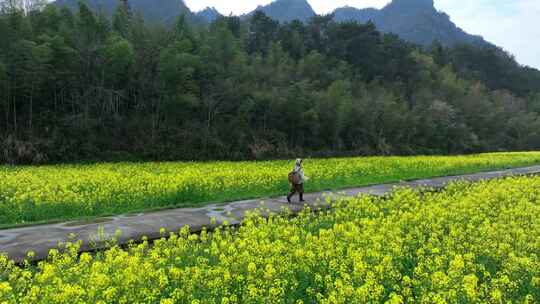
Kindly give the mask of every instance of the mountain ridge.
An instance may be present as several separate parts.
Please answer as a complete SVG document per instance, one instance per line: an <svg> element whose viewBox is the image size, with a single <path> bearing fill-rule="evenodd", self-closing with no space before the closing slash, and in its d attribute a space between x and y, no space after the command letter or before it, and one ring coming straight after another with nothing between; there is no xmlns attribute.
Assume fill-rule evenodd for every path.
<svg viewBox="0 0 540 304"><path fill-rule="evenodd" d="M146 21L157 23L166 23L183 14L191 18L195 17L183 0L129 0L128 2L132 10L137 13L140 13ZM88 7L94 11L102 11L105 15L112 16L120 1L118 0L84 0ZM79 0L57 0L52 3L57 6L64 6L74 10L78 9L78 4Z"/></svg>
<svg viewBox="0 0 540 304"><path fill-rule="evenodd" d="M451 46L461 43L468 43L484 45L490 45L480 36L468 34L454 23L447 14L436 9L433 0L393 0L381 9L371 8L365 8L361 9L349 6L337 8L333 12L335 22L353 21L361 23L373 22L381 32L396 34L407 41L426 46L438 41L445 46ZM243 16L248 17L257 11L261 11L271 18L281 22L289 22L295 19L305 22L317 15L307 0L276 0L267 5L261 6Z"/></svg>
<svg viewBox="0 0 540 304"><path fill-rule="evenodd" d="M397 34L401 39L425 46L430 45L435 41L439 41L443 46L451 46L462 43L466 43L482 45L491 45L483 37L469 34L453 23L447 14L436 9L433 0L393 0L381 9L371 8L365 8L361 9L349 6L336 8L333 12L335 22L355 21L361 23L372 21L381 32ZM129 3L134 11L139 11L146 20L153 22L162 22L169 23L181 14L186 14L191 21L209 23L223 15L215 7L208 7L194 14L183 0L130 0ZM306 22L317 14L307 0L276 0L266 5L259 6L251 12L240 17L244 19L249 18L257 11L261 11L271 18L280 22L289 22L295 19ZM96 11L101 10L108 15L112 15L120 0L85 0L90 8ZM55 0L55 4L61 6L67 6L73 9L77 8L78 0Z"/></svg>
<svg viewBox="0 0 540 304"><path fill-rule="evenodd" d="M299 20L305 22L311 18L317 15L317 14L307 0L276 0L264 6L259 5L256 9L249 13L241 17L248 18L253 15L256 11L260 11L264 13L271 18L280 22L289 22L295 20Z"/></svg>
<svg viewBox="0 0 540 304"><path fill-rule="evenodd" d="M223 16L215 7L207 7L202 10L195 13L195 15L199 20L203 20L205 22L210 23Z"/></svg>
<svg viewBox="0 0 540 304"><path fill-rule="evenodd" d="M338 8L333 12L335 20L339 22L354 21L361 23L365 23L370 20L383 32L396 34L405 40L422 45L431 45L435 40L446 46L452 46L460 43L489 44L480 36L468 34L451 21L450 17L446 13L438 11L435 7L433 0L394 0L381 9L368 8L366 9L360 9L352 7Z"/></svg>

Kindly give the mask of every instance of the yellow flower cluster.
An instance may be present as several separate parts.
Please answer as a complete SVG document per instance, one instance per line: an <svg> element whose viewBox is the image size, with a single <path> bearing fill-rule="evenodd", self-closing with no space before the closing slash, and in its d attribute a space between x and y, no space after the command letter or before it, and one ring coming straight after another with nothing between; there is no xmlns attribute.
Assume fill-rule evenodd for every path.
<svg viewBox="0 0 540 304"><path fill-rule="evenodd" d="M32 266L19 267L0 257L0 303L291 303L539 303L540 296L540 177L519 177L472 184L454 184L439 192L419 192L404 188L385 198L361 197L338 201L334 209L317 213L306 209L297 217L273 216L266 220L253 213L239 228L226 227L190 236L188 228L150 244L146 242L125 248L117 247L92 255L86 253L77 256L77 243L51 252L48 260Z"/></svg>
<svg viewBox="0 0 540 304"><path fill-rule="evenodd" d="M260 162L185 162L163 163L128 163L26 167L16 167L0 166L0 226L79 218L139 211L167 207L186 207L208 202L226 201L283 194L288 188L287 174L294 165L289 161L264 161ZM305 161L305 172L311 178L305 191L333 189L417 178L476 172L476 171L523 166L540 163L540 152L500 153L464 156L383 157L315 159Z"/></svg>

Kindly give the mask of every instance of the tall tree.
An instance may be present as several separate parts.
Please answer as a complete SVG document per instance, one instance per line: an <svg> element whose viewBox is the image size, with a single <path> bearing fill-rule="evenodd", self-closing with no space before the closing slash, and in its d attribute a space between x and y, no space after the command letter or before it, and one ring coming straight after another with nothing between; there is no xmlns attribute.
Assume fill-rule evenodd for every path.
<svg viewBox="0 0 540 304"><path fill-rule="evenodd" d="M248 53L252 54L255 53L259 53L265 55L268 51L272 41L276 38L277 33L279 25L278 22L270 18L260 11L256 11L250 20L249 31L247 36L247 40L246 44Z"/></svg>
<svg viewBox="0 0 540 304"><path fill-rule="evenodd" d="M131 23L132 19L132 12L128 0L120 0L120 3L117 8L113 16L113 29L123 37L128 38L130 34Z"/></svg>

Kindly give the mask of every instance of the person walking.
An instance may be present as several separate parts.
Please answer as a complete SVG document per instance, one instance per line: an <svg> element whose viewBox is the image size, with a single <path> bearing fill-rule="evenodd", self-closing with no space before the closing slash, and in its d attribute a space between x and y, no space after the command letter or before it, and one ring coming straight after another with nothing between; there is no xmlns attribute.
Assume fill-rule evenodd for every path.
<svg viewBox="0 0 540 304"><path fill-rule="evenodd" d="M300 202L304 202L303 196L304 192L304 183L308 178L304 175L304 171L302 165L302 159L297 159L293 171L289 175L289 181L291 185L291 189L289 194L287 198L288 203L291 203L291 199L297 192L299 195Z"/></svg>

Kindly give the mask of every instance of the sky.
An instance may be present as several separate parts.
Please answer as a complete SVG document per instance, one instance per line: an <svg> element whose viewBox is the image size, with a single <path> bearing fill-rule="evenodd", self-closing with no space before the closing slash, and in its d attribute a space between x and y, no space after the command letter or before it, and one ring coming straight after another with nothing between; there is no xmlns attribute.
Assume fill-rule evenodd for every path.
<svg viewBox="0 0 540 304"><path fill-rule="evenodd" d="M456 24L470 34L481 35L487 40L503 48L515 56L518 62L540 69L540 0L469 0L465 1L455 0L435 0L436 9L446 12ZM184 0L192 11L198 11L208 7L214 7L224 15L245 13L253 10L259 5L265 5L273 0ZM330 13L335 8L348 5L359 8L372 7L381 8L391 1L385 0L307 0L318 14Z"/></svg>

